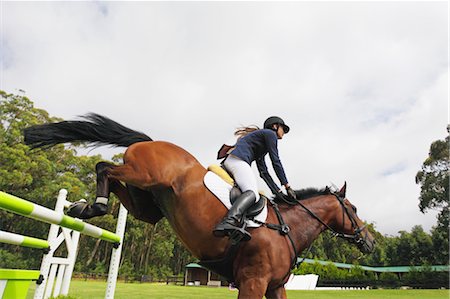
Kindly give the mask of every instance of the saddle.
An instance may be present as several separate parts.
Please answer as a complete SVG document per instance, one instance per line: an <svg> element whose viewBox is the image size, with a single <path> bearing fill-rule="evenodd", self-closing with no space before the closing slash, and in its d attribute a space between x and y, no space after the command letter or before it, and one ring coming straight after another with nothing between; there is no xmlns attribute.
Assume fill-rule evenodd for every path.
<svg viewBox="0 0 450 299"><path fill-rule="evenodd" d="M235 201L242 193L242 192L235 183L234 180L226 170L222 166L216 165L210 165L207 170L216 174L226 182L233 187L230 192L230 200L233 205ZM247 210L243 217L246 219L251 219L260 213L264 208L266 204L267 199L264 195L260 194L260 200L258 201L249 208Z"/></svg>

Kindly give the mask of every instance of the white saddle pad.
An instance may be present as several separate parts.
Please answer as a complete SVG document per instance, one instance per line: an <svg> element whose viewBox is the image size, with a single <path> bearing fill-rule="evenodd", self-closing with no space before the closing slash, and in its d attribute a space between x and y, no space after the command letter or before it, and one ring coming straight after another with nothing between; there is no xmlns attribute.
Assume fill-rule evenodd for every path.
<svg viewBox="0 0 450 299"><path fill-rule="evenodd" d="M204 183L207 188L217 197L228 210L230 209L232 205L230 199L230 193L232 186L227 183L217 175L209 170L204 178ZM254 217L254 219L263 222L265 222L267 218L267 202L263 210L259 214ZM261 225L250 220L248 223L248 227L258 227Z"/></svg>

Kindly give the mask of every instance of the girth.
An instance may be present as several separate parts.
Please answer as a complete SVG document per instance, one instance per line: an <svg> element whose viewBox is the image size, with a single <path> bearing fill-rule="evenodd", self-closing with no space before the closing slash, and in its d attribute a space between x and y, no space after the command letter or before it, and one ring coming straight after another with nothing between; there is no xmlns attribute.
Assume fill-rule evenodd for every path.
<svg viewBox="0 0 450 299"><path fill-rule="evenodd" d="M230 282L234 282L233 267L234 260L241 243L240 239L234 239L232 235L230 238L230 244L226 250L225 256L219 259L209 260L204 260L199 262L200 265L220 275ZM244 228L246 225L246 221L251 220L263 210L266 204L267 199L265 196L261 195L259 200L246 211L244 215ZM237 187L233 187L230 192L230 200L232 204L235 202L236 198L240 196L242 193Z"/></svg>
<svg viewBox="0 0 450 299"><path fill-rule="evenodd" d="M217 274L223 277L229 282L234 282L233 267L234 262L236 255L241 243L230 242L230 246L227 248L225 256L223 258L211 260L204 260L199 262L200 265Z"/></svg>
<svg viewBox="0 0 450 299"><path fill-rule="evenodd" d="M239 248L241 243L240 240L234 240L231 236L228 248L226 249L225 256L221 258L212 260L203 260L199 262L200 265L220 275L225 278L229 282L234 282L233 267L234 261ZM250 219L254 221L253 217L259 213L264 207L268 199L264 196L262 194L260 200L247 210L247 212L245 216L246 220ZM289 234L289 227L285 224L279 211L277 211L277 214L280 225L263 223L259 223L271 229L274 229L279 231L281 235L287 235L291 241ZM240 191L236 187L237 191L231 191L237 193L232 195L234 196L232 202L240 195ZM271 200L270 201L275 210L278 210L275 203ZM295 259L297 255L295 252ZM288 274L291 272L289 270Z"/></svg>

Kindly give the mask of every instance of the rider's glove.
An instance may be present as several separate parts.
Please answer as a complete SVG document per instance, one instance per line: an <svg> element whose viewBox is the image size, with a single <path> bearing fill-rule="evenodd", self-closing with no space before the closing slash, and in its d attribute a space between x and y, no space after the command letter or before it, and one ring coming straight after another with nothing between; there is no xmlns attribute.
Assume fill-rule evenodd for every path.
<svg viewBox="0 0 450 299"><path fill-rule="evenodd" d="M295 199L297 198L295 191L290 187L287 187L286 190L287 194L290 198Z"/></svg>
<svg viewBox="0 0 450 299"><path fill-rule="evenodd" d="M280 190L274 194L276 199L279 201L285 202L289 199L287 195L286 195Z"/></svg>

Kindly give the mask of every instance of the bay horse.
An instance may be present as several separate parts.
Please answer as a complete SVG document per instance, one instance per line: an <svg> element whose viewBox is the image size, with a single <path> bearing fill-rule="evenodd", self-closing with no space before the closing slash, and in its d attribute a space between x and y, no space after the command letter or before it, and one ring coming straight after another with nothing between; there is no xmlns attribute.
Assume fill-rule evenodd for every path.
<svg viewBox="0 0 450 299"><path fill-rule="evenodd" d="M110 192L116 194L121 202L135 218L153 224L165 216L179 238L193 255L202 261L216 260L226 256L230 243L229 238L217 238L212 233L214 226L226 215L226 208L202 183L207 171L192 155L180 147L171 143L162 141L154 141L145 134L127 128L103 116L91 113L76 121L65 121L34 126L24 129L25 143L34 148L41 147L46 148L60 143L85 142L92 146L107 145L127 147L122 165L115 165L102 161L96 166L97 178L97 198L109 198ZM251 241L240 243L232 261L227 265L231 270L233 280L239 291L238 298L287 298L284 286L297 255L310 245L324 230L329 229L355 243L363 253L370 253L374 248L374 239L363 222L356 214L356 209L345 196L346 183L339 192L331 192L328 188L317 190L296 191L298 197L304 199L287 203L271 201L266 222L261 227L248 229L252 235ZM88 218L107 213L103 209L95 209L95 204L85 204L84 210L87 215L78 215L82 218Z"/></svg>

